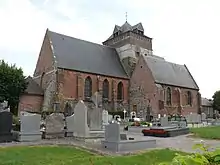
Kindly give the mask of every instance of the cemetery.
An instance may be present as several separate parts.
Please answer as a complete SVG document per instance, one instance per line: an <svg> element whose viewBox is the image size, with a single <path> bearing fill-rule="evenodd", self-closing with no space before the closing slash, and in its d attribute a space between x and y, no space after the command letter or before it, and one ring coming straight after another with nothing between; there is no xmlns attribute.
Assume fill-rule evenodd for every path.
<svg viewBox="0 0 220 165"><path fill-rule="evenodd" d="M165 117L161 117L160 116L159 121L154 122L152 127L143 129L142 132L144 136L148 136L163 137L170 137L175 136L184 135L189 133L189 129L187 126L187 121L182 117L177 118L180 120L176 120L176 117L170 118L169 120L168 116L163 116Z"/></svg>
<svg viewBox="0 0 220 165"><path fill-rule="evenodd" d="M52 113L43 117L39 114L21 111L19 115L19 119L20 125L19 129L14 129L12 114L7 106L7 102L1 103L0 118L0 146L15 145L21 145L22 150L27 150L26 156L27 155L29 147L23 145L28 144L34 145L37 147L32 147L31 150L36 150L41 157L39 158L43 160L41 152L45 153L46 151L55 152L56 156L56 150L59 150L59 157L64 159L70 154L66 151L72 151L76 155L72 157L80 162L78 163L91 164L90 156L96 156L89 151L105 154L104 155L112 155L117 154L121 155L131 153L129 154L134 154L139 151L145 151L145 155L137 155L130 158L129 156L109 158L108 156L103 156L93 160L97 163L108 161L112 163L120 161L122 162L119 164L125 164L125 157L131 162L135 161L141 164L146 164L140 161L140 157L144 157L158 154L159 160L152 160L152 163L158 163L166 161L171 161L177 151L173 151L168 149L156 149L159 148L167 148L172 141L166 142L159 137L175 138L177 136L186 135L190 133L194 133L198 137L208 138L207 133L214 139L218 139L219 135L215 135L220 129L218 126L219 121L217 120L210 122L204 115L194 114L190 114L186 117L166 116L155 118L150 122L137 117L133 112L127 115L127 118L116 115L109 115L108 111L96 105L91 111L81 99L74 108L74 113L65 116L65 114L55 111ZM10 150L12 155L19 151L19 147L7 147L4 149L0 147L0 157L3 153L3 160L7 161L7 156L4 156L4 153ZM78 153L85 154L86 159L76 158ZM57 144L57 147L53 147L53 144ZM38 148L37 146L41 145L44 147ZM23 157L22 152L18 156ZM162 142L167 145L161 146ZM130 124L128 123L136 123L135 125ZM187 153L181 152L182 155ZM204 135L200 135L202 131ZM28 159L26 164L29 164ZM63 147L63 145L67 146L69 147ZM55 157L50 159L56 159Z"/></svg>

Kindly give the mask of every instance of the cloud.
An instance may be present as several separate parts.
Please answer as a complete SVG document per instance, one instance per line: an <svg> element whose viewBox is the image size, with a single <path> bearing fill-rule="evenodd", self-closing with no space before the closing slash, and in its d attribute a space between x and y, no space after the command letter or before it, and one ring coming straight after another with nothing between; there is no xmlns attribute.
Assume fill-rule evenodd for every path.
<svg viewBox="0 0 220 165"><path fill-rule="evenodd" d="M215 90L219 89L219 83L220 79L217 75L220 51L218 47L220 35L220 24L218 23L220 18L220 12L218 8L220 3L218 0L206 1L208 0L144 0L121 0L103 1L99 0L95 1L83 0L12 0L0 0L0 18L1 22L0 35L0 57L11 63L15 63L23 68L26 75L32 75L34 70L40 49L45 32L48 27L51 30L78 38L99 43L107 39L111 34L115 24L122 25L125 21L125 12L128 12L128 20L130 24L143 23L145 30L145 34L153 38L153 47L155 55L163 56L169 61L187 65L201 89L203 96L211 97Z"/></svg>

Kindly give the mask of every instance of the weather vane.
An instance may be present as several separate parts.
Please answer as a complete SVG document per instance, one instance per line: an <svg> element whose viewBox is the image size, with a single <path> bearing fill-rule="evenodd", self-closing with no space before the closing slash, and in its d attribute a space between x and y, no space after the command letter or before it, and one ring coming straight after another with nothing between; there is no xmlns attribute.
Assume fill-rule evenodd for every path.
<svg viewBox="0 0 220 165"><path fill-rule="evenodd" d="M126 23L127 21L127 11L126 13Z"/></svg>

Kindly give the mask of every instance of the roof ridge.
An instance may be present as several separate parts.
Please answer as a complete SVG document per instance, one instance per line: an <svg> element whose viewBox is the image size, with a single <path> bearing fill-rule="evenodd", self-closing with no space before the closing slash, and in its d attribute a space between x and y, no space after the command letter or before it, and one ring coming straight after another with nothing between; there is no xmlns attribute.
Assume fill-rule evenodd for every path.
<svg viewBox="0 0 220 165"><path fill-rule="evenodd" d="M115 49L115 48L105 45L104 45L97 43L96 43L82 39L78 38L75 38L75 37L60 33L53 31L52 31L48 29L48 32L54 33L58 35L60 35L74 39L78 40L92 44L104 47L108 48Z"/></svg>

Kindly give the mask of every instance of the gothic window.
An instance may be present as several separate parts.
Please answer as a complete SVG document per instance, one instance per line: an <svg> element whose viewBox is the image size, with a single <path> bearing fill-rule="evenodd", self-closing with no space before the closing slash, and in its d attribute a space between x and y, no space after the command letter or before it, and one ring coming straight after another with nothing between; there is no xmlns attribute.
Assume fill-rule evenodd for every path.
<svg viewBox="0 0 220 165"><path fill-rule="evenodd" d="M192 96L190 91L187 91L187 105L190 105L191 107L192 103Z"/></svg>
<svg viewBox="0 0 220 165"><path fill-rule="evenodd" d="M117 88L117 100L123 100L123 83L121 82L119 82Z"/></svg>
<svg viewBox="0 0 220 165"><path fill-rule="evenodd" d="M166 101L167 105L171 105L171 90L168 86L166 93Z"/></svg>
<svg viewBox="0 0 220 165"><path fill-rule="evenodd" d="M92 95L92 81L91 77L88 76L85 80L84 91L84 95L85 99L90 99Z"/></svg>
<svg viewBox="0 0 220 165"><path fill-rule="evenodd" d="M108 100L109 96L109 83L107 79L106 78L103 82L103 91L102 96L104 100Z"/></svg>

